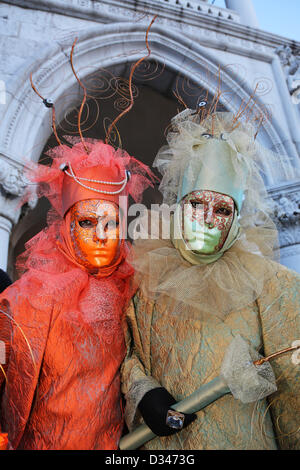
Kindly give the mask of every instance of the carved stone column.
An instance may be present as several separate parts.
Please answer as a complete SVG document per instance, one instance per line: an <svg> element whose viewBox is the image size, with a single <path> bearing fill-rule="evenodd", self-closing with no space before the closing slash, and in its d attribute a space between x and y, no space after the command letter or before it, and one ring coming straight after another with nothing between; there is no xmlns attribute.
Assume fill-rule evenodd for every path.
<svg viewBox="0 0 300 470"><path fill-rule="evenodd" d="M275 202L274 218L279 232L280 252L281 263L291 269L300 272L300 183L293 183L295 184L283 185L280 188L272 189L271 194Z"/></svg>
<svg viewBox="0 0 300 470"><path fill-rule="evenodd" d="M0 244L1 248L0 253L0 268L1 268L6 271L7 266L8 254L9 241L12 228L13 225L11 221L7 218L0 215Z"/></svg>
<svg viewBox="0 0 300 470"><path fill-rule="evenodd" d="M22 167L17 167L11 163L2 155L0 155L0 244L1 248L0 253L0 267L5 270L7 269L7 264L9 245L10 236L13 225L18 222L21 211L21 198L28 185L28 183L24 177ZM33 208L36 202L34 186L30 196L29 206Z"/></svg>

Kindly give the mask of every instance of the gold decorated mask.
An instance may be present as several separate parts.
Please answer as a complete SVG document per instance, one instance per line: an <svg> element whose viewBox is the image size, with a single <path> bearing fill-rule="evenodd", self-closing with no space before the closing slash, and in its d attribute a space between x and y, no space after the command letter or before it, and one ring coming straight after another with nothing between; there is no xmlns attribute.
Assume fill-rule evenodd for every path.
<svg viewBox="0 0 300 470"><path fill-rule="evenodd" d="M89 269L105 267L111 265L115 259L118 253L119 243L119 211L117 205L112 202L96 199L94 200L86 200L80 201L73 205L70 210L70 235L75 255L79 263Z"/></svg>
<svg viewBox="0 0 300 470"><path fill-rule="evenodd" d="M206 191L194 191L190 193L182 199L181 204L183 214L182 221L183 226L182 229L183 238L188 248L192 251L197 253L210 254L216 253L223 247L232 224L234 213L234 202L231 197L217 192L205 190Z"/></svg>

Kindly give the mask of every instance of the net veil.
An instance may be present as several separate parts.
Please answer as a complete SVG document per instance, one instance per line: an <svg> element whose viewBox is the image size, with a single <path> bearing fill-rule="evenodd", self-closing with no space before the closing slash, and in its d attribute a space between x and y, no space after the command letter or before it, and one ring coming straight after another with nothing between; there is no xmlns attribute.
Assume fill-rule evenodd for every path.
<svg viewBox="0 0 300 470"><path fill-rule="evenodd" d="M273 225L268 225L242 230L240 237L229 250L225 252L221 258L210 264L191 264L182 257L169 239L143 240L136 240L129 258L130 262L134 268L136 281L149 299L156 301L163 296L163 303L170 306L170 311L174 314L192 316L203 314L210 314L223 318L232 311L240 309L250 304L258 298L263 289L265 282L277 272L277 263L272 262L272 247L276 238L276 231Z"/></svg>
<svg viewBox="0 0 300 470"><path fill-rule="evenodd" d="M242 309L253 302L260 296L266 282L276 274L278 257L278 240L276 227L271 218L273 204L268 194L261 174L264 159L278 163L277 156L254 141L255 132L250 124L241 123L234 129L232 113L216 113L200 123L200 116L187 109L172 120L172 128L167 138L169 144L159 151L154 163L163 175L160 187L164 197L164 203L171 205L182 199L180 194L187 165L194 162L197 170L199 150L205 155L208 134L214 139L224 140L233 150L232 164L238 179L244 178L244 198L238 219L239 231L235 242L217 261L206 264L193 264L184 259L171 241L171 237L165 237L162 232L154 240L149 230L150 222L153 212L143 216L139 222L143 239L135 241L131 258L136 272L136 277L147 297L154 301L163 297L163 301L173 314L184 316L214 315L223 318L231 311ZM190 189L196 183L197 171L189 173ZM159 216L162 225L165 214L161 210Z"/></svg>

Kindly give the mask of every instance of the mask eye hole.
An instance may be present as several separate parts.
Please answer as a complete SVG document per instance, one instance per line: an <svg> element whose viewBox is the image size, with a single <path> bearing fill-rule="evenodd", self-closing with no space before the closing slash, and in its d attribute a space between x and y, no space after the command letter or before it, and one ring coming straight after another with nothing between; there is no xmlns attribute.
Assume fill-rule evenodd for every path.
<svg viewBox="0 0 300 470"><path fill-rule="evenodd" d="M223 133L220 135L220 139L224 141L227 141L228 139L228 137L226 133Z"/></svg>
<svg viewBox="0 0 300 470"><path fill-rule="evenodd" d="M227 216L231 215L232 212L231 209L223 207L216 209L216 214L220 214L221 215Z"/></svg>
<svg viewBox="0 0 300 470"><path fill-rule="evenodd" d="M94 226L92 225L94 225L92 221L88 219L82 219L84 220L80 220L79 223L80 227L85 228L90 228Z"/></svg>
<svg viewBox="0 0 300 470"><path fill-rule="evenodd" d="M210 134L208 133L203 133L202 136L203 137L206 139L210 139L214 137Z"/></svg>

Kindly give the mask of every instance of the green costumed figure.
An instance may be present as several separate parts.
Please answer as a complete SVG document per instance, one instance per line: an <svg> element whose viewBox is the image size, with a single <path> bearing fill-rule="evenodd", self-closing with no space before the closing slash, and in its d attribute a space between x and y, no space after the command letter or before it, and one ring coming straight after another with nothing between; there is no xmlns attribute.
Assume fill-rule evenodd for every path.
<svg viewBox="0 0 300 470"><path fill-rule="evenodd" d="M252 125L239 120L231 113L214 113L201 120L201 114L188 109L173 118L167 146L160 150L154 163L163 175L160 187L167 205L175 204L170 224L170 236L165 236L164 231L168 223L165 215L161 217L160 237L137 240L134 246L133 264L141 285L127 312L130 331L127 356L122 367L122 386L126 401L125 415L130 432L145 422L156 436L141 448L151 450L191 450L232 449L249 450L300 449L300 412L299 349L294 354L277 357L272 362L277 391L265 398L266 394L243 402L230 394L225 395L196 413L172 414L172 406L215 378L220 374L225 353L234 338L241 337L252 348L265 356L297 344L300 338L300 275L276 262L277 230L271 219L272 205L261 176L262 164L267 160L270 166L279 158L256 142L256 132ZM154 215L151 211L144 219L145 226Z"/></svg>

